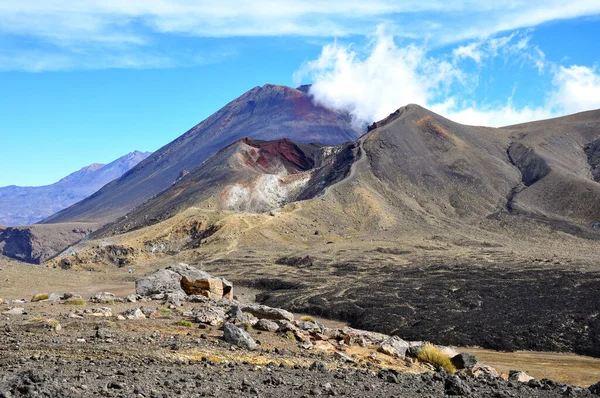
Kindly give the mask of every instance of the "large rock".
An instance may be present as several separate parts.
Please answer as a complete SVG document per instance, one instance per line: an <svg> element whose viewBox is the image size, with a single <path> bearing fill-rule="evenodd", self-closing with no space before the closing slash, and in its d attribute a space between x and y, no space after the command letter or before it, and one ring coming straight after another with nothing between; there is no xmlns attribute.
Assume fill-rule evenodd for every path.
<svg viewBox="0 0 600 398"><path fill-rule="evenodd" d="M214 277L207 273L189 265L183 263L179 263L143 276L136 280L136 293L143 296L149 296L157 294L182 292L188 295L199 295L217 300L224 298L232 299L233 295L233 284L225 279Z"/></svg>
<svg viewBox="0 0 600 398"><path fill-rule="evenodd" d="M476 365L478 361L475 355L471 353L465 352L466 353L461 353L451 358L452 364L458 369L472 369Z"/></svg>
<svg viewBox="0 0 600 398"><path fill-rule="evenodd" d="M248 333L234 325L230 323L225 323L223 327L224 333L224 340L231 344L236 345L242 348L246 348L250 350L254 350L257 345L256 343Z"/></svg>
<svg viewBox="0 0 600 398"><path fill-rule="evenodd" d="M221 324L225 321L226 317L225 312L221 308L215 307L204 307L200 309L195 313L196 316L195 320L199 323L207 324L215 326Z"/></svg>
<svg viewBox="0 0 600 398"><path fill-rule="evenodd" d="M184 292L181 288L181 276L177 273L167 269L161 269L141 277L136 280L136 294L143 296L151 296L155 294L160 294L168 292Z"/></svg>
<svg viewBox="0 0 600 398"><path fill-rule="evenodd" d="M110 304L114 303L117 298L115 295L109 292L101 292L96 294L90 298L90 301L94 303Z"/></svg>
<svg viewBox="0 0 600 398"><path fill-rule="evenodd" d="M512 370L509 373L509 375L508 380L514 382L527 383L532 380L535 378L531 376L530 376L526 373L522 371Z"/></svg>
<svg viewBox="0 0 600 398"><path fill-rule="evenodd" d="M10 315L22 315L25 313L25 309L20 307L14 307L16 308L12 308L4 312L3 313L3 314Z"/></svg>
<svg viewBox="0 0 600 398"><path fill-rule="evenodd" d="M279 328L278 324L270 320L264 319L260 319L255 325L254 327L259 330L271 332L277 332Z"/></svg>
<svg viewBox="0 0 600 398"><path fill-rule="evenodd" d="M255 316L260 319L279 320L285 320L291 322L294 320L293 314L285 310L276 308L269 307L264 305L250 304L240 304L240 309L244 312L249 313Z"/></svg>
<svg viewBox="0 0 600 398"><path fill-rule="evenodd" d="M593 394L600 395L600 380L599 382L589 387L590 392Z"/></svg>
<svg viewBox="0 0 600 398"><path fill-rule="evenodd" d="M401 358L405 357L406 353L410 346L410 343L404 340L397 336L392 336L382 342L379 347L378 351L388 355Z"/></svg>

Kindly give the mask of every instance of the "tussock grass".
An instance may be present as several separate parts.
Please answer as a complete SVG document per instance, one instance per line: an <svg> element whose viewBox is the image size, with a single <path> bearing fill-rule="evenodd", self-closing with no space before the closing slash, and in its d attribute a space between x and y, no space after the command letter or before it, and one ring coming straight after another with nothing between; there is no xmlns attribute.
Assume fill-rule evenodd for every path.
<svg viewBox="0 0 600 398"><path fill-rule="evenodd" d="M59 322L55 319L47 319L46 322L47 325L52 328L55 328L59 326Z"/></svg>
<svg viewBox="0 0 600 398"><path fill-rule="evenodd" d="M304 322L308 322L313 321L313 317L309 315L305 315L300 318L300 320Z"/></svg>
<svg viewBox="0 0 600 398"><path fill-rule="evenodd" d="M445 354L438 348L434 345L430 343L425 343L421 348L417 354L417 358L422 361L427 362L437 367L443 368L450 374L454 374L456 370L449 357Z"/></svg>
<svg viewBox="0 0 600 398"><path fill-rule="evenodd" d="M45 293L41 293L34 296L31 300L32 302L36 302L44 300L47 300L49 297L49 295Z"/></svg>
<svg viewBox="0 0 600 398"><path fill-rule="evenodd" d="M186 327L192 327L192 322L185 320L181 320L177 322L176 321L176 325Z"/></svg>
<svg viewBox="0 0 600 398"><path fill-rule="evenodd" d="M167 314L171 313L171 310L168 308L162 307L158 309L158 312L165 314Z"/></svg>
<svg viewBox="0 0 600 398"><path fill-rule="evenodd" d="M64 303L68 305L84 306L86 305L86 301L82 298L70 298L66 300L65 301Z"/></svg>

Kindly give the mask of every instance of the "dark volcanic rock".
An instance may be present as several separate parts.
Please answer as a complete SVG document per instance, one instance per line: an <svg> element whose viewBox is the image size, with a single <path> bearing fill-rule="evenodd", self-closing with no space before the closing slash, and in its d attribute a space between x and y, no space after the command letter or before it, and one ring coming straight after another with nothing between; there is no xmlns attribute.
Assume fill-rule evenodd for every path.
<svg viewBox="0 0 600 398"><path fill-rule="evenodd" d="M600 138L588 144L583 148L586 154L588 162L590 166L593 178L596 182L600 182Z"/></svg>
<svg viewBox="0 0 600 398"><path fill-rule="evenodd" d="M476 357L472 353L464 352L466 353L461 353L451 358L452 364L458 369L470 369L474 367L478 362Z"/></svg>
<svg viewBox="0 0 600 398"><path fill-rule="evenodd" d="M292 290L278 290L256 296L258 300L267 305L286 308L299 313L309 313L347 321L356 328L396 334L408 340L424 340L446 345L465 346L478 346L505 351L523 350L572 352L600 357L600 320L595 316L600 310L600 274L556 269L539 269L524 265L519 269L500 265L494 266L454 265L443 262L435 265L397 269L392 267L378 271L378 277L370 283L363 279L356 283L317 288L313 285L297 286ZM345 296L338 295L339 289L345 289Z"/></svg>
<svg viewBox="0 0 600 398"><path fill-rule="evenodd" d="M519 168L522 176L522 181L526 186L530 186L547 175L551 171L545 160L535 153L533 149L525 147L525 146L519 143L512 143L508 148L507 152L512 163Z"/></svg>

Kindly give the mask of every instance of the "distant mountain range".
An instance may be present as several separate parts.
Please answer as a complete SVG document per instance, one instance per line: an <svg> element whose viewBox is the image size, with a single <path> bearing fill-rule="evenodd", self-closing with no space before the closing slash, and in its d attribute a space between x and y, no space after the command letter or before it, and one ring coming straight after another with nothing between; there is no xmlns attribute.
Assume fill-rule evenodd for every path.
<svg viewBox="0 0 600 398"><path fill-rule="evenodd" d="M149 156L152 152L144 152L134 151L106 165L95 163L85 167L65 177L52 185L34 187L9 186L0 188L0 224L5 224L9 226L28 225L38 222L53 214L78 202L94 193L108 183L120 177L130 169Z"/></svg>

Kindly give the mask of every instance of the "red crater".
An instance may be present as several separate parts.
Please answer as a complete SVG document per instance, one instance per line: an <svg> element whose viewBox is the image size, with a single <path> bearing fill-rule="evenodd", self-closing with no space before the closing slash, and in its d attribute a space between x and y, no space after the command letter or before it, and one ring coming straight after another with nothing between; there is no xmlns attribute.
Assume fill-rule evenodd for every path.
<svg viewBox="0 0 600 398"><path fill-rule="evenodd" d="M274 159L279 159L286 168L289 173L296 173L308 170L314 167L315 162L314 157L314 152L320 147L316 145L307 145L297 144L288 139L283 139L272 141L266 141L254 140L250 138L244 138L242 142L257 149L258 153L257 163L262 167L267 168L271 167L274 163Z"/></svg>

